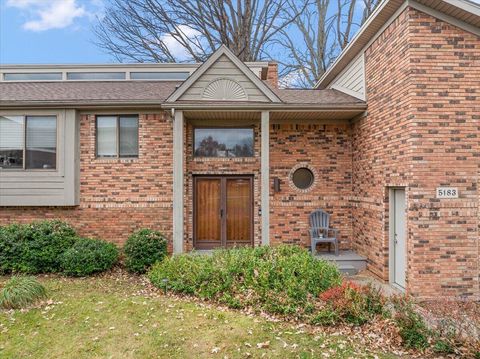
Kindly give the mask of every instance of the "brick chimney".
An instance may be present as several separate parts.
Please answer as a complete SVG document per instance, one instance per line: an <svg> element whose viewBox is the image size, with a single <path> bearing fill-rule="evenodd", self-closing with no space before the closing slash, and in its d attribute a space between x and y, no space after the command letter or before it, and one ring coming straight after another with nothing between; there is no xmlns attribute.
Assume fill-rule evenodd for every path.
<svg viewBox="0 0 480 359"><path fill-rule="evenodd" d="M267 81L269 84L275 88L278 88L278 64L275 62L269 62L266 71L267 72L263 74L262 79Z"/></svg>

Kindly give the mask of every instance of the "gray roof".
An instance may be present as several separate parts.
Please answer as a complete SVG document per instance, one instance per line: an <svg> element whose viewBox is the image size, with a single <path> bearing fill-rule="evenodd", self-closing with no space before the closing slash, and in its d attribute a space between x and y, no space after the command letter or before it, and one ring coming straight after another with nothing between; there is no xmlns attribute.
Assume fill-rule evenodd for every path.
<svg viewBox="0 0 480 359"><path fill-rule="evenodd" d="M336 105L334 104L349 105L364 104L365 102L342 92L332 89L317 90L311 89L274 89L274 91L284 103L301 104L330 105L328 104Z"/></svg>
<svg viewBox="0 0 480 359"><path fill-rule="evenodd" d="M107 105L168 105L164 102L182 82L172 81L84 81L73 82L61 81L59 82L0 82L0 106L44 105L80 105L84 106ZM283 102L276 105L306 105L332 107L339 106L358 106L365 105L365 102L336 90L330 89L323 90L277 89L270 87ZM190 104L227 105L254 105L257 103L249 102L244 103L227 101L176 101L172 106L186 103ZM266 105L266 103L258 103L258 105Z"/></svg>
<svg viewBox="0 0 480 359"><path fill-rule="evenodd" d="M132 103L133 104L156 104L160 105L176 88L182 82L170 81L101 81L69 82L63 81L61 82L0 82L0 105L17 104L56 104L60 105L65 104L85 104L89 105L102 104Z"/></svg>

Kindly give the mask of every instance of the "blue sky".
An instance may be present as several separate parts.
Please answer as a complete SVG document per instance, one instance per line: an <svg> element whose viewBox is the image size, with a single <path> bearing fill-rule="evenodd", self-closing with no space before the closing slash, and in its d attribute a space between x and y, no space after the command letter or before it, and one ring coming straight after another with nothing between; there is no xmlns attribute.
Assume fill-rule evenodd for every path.
<svg viewBox="0 0 480 359"><path fill-rule="evenodd" d="M101 17L103 13L104 0L0 0L0 64L31 64L54 63L102 63L115 62L111 56L103 52L93 43L95 39L92 30L92 26L95 22L97 17ZM480 0L471 0L479 4Z"/></svg>
<svg viewBox="0 0 480 359"><path fill-rule="evenodd" d="M0 0L0 64L22 63L99 63L114 62L110 56L104 53L93 44L94 37L91 28L96 16L101 16L103 8L101 0Z"/></svg>

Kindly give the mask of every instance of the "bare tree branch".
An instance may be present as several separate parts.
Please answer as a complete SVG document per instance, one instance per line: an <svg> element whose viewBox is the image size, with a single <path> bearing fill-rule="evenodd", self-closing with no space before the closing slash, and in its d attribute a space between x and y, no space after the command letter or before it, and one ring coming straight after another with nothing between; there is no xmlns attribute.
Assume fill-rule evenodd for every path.
<svg viewBox="0 0 480 359"><path fill-rule="evenodd" d="M281 74L287 81L287 85L296 87L309 88L315 85L318 80L338 55L348 44L360 26L372 12L379 0L310 0L306 8L300 11L295 0L289 0L289 7L299 14L294 20L290 26L281 29L281 36L274 41L277 46L283 50L282 56L277 56L281 65Z"/></svg>
<svg viewBox="0 0 480 359"><path fill-rule="evenodd" d="M360 26L374 10L380 0L181 0L107 0L105 15L94 28L98 45L118 61L151 62L185 62L190 61L203 62L220 44L224 44L234 52L242 61L256 61L276 58L280 65L280 75L289 86L302 87L311 87L315 84L342 49L346 47Z"/></svg>
<svg viewBox="0 0 480 359"><path fill-rule="evenodd" d="M225 44L243 61L255 61L263 59L265 49L277 36L285 28L295 21L306 6L309 0L296 0L295 9L290 6L290 0L112 0L108 0L105 15L94 28L97 40L97 45L120 61L130 60L142 62L148 61L161 62L203 61L221 44Z"/></svg>

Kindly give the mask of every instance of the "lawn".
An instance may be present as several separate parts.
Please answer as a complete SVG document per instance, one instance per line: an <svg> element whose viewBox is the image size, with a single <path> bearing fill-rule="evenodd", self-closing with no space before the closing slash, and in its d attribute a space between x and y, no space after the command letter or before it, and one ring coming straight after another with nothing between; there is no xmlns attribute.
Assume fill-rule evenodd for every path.
<svg viewBox="0 0 480 359"><path fill-rule="evenodd" d="M313 329L230 310L226 310L191 300L164 295L146 285L141 277L127 275L119 270L112 274L81 279L71 279L55 276L40 276L39 280L46 286L50 298L36 307L21 311L0 311L0 358L7 358L204 358L261 358L395 358L394 354L376 353L365 346L341 335L327 334L320 329ZM0 286L9 278L0 277Z"/></svg>

